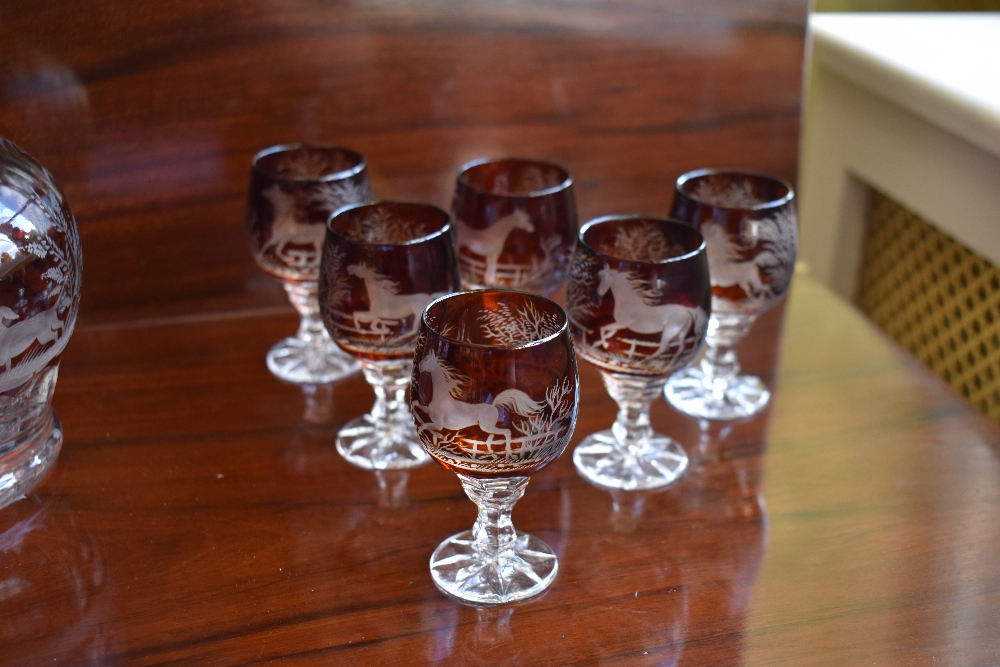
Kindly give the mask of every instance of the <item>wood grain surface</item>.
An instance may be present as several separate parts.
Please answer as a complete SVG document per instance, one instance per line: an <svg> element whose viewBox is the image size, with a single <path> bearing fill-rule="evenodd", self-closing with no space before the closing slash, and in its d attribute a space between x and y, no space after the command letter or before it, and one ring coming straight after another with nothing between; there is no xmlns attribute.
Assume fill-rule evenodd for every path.
<svg viewBox="0 0 1000 667"><path fill-rule="evenodd" d="M109 322L285 305L284 292L253 265L243 227L250 160L259 149L278 143L310 141L344 144L366 154L376 196L449 205L458 166L478 156L522 155L556 161L574 174L581 220L616 212L667 213L676 176L695 167L729 165L749 167L795 178L806 0L701 1L689 0L510 0L501 2L374 0L357 2L312 0L234 0L139 3L116 0L80 0L70 3L6 0L0 8L0 133L27 149L54 173L79 217L86 264L82 322Z"/></svg>
<svg viewBox="0 0 1000 667"><path fill-rule="evenodd" d="M575 175L581 220L616 212L666 213L675 176L701 166L744 166L795 180L806 2L798 0L619 0L539 1L263 0L149 3L84 0L68 3L6 0L0 8L0 130L52 169L77 213L84 247L84 298L78 327L63 359L55 401L67 438L54 472L34 494L0 511L0 664L189 665L283 664L586 665L988 665L1000 661L1000 432L806 274L797 276L788 302L760 319L739 351L746 371L761 374L775 392L768 412L748 422L700 424L657 402L653 425L684 443L694 463L679 485L658 493L613 494L582 482L567 454L534 477L514 512L515 525L548 541L560 555L560 574L547 594L521 605L482 609L457 604L435 589L428 571L429 554L442 539L471 525L476 512L454 476L436 465L380 478L343 462L331 444L339 425L369 409L373 395L360 377L307 393L274 380L263 365L266 349L297 326L281 287L253 265L243 221L250 157L263 146L290 141L340 142L366 154L377 196L449 204L456 168L471 157L521 154L560 162ZM593 368L581 363L582 404L574 441L611 424L616 410Z"/></svg>

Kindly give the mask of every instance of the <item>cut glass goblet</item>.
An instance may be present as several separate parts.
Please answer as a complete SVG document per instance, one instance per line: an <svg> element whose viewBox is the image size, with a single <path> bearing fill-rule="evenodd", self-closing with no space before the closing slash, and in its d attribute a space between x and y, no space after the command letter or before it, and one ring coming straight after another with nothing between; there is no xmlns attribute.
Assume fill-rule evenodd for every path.
<svg viewBox="0 0 1000 667"><path fill-rule="evenodd" d="M551 294L565 281L577 229L576 208L570 173L556 164L525 158L479 159L465 164L458 175L453 203L459 264L463 287L468 289L494 287L524 290L541 294Z"/></svg>
<svg viewBox="0 0 1000 667"><path fill-rule="evenodd" d="M372 201L372 195L364 158L354 151L343 147L315 145L280 145L263 150L253 158L247 209L247 229L254 258L261 268L282 281L290 301L300 315L300 325L295 336L281 340L270 349L266 357L267 365L272 374L284 381L297 384L322 384L336 381L356 372L360 366L332 342L319 317L317 295L320 261L327 220L332 212L347 204Z"/></svg>
<svg viewBox="0 0 1000 667"><path fill-rule="evenodd" d="M558 563L555 552L541 539L515 530L510 517L515 502L523 495L529 476L557 458L566 448L575 426L579 391L575 356L564 310L552 301L532 294L498 289L458 293L433 302L424 313L415 355L411 387L411 409L422 442L428 453L447 469L457 473L465 491L480 510L473 528L446 539L432 554L430 565L433 580L441 590L459 599L476 604L508 603L532 597L544 591L556 577Z"/></svg>
<svg viewBox="0 0 1000 667"><path fill-rule="evenodd" d="M741 374L734 348L745 336L758 316L777 304L786 294L792 277L797 250L797 225L792 188L782 180L766 175L742 171L705 169L684 174L677 181L671 216L690 224L701 231L707 243L713 295L706 350L700 363L674 376L666 386L666 399L678 410L700 418L723 420L751 417L764 409L771 393L758 377Z"/></svg>
<svg viewBox="0 0 1000 667"><path fill-rule="evenodd" d="M578 472L587 480L602 487L627 490L650 489L666 486L680 479L689 464L685 450L671 438L653 431L648 410L670 376L695 358L706 337L711 299L705 243L698 231L680 222L637 216L611 216L593 220L582 228L574 255L566 301L578 354L599 368L608 392L618 405L618 416L611 429L588 435L574 450L573 459Z"/></svg>
<svg viewBox="0 0 1000 667"><path fill-rule="evenodd" d="M449 214L435 206L397 201L344 207L331 217L323 251L319 289L322 318L334 342L360 361L366 379L377 397L370 413L349 421L338 433L336 447L344 459L362 468L378 470L408 468L430 461L417 437L405 395L409 383L418 327L424 308L434 299L456 291L459 285Z"/></svg>

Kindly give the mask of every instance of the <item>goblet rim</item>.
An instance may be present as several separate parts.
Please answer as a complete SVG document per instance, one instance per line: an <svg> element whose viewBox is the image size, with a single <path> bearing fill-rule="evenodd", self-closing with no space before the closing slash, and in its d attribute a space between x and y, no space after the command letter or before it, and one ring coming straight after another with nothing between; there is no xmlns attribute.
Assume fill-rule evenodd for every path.
<svg viewBox="0 0 1000 667"><path fill-rule="evenodd" d="M481 289L458 291L439 297L428 304L421 315L421 324L436 336L454 345L470 349L487 350L521 350L545 344L556 340L563 335L569 335L569 318L564 308L554 301L546 297L525 291L499 288L485 288ZM561 318L561 323L557 330L550 334L535 340L524 343L510 344L491 344L475 343L459 339L441 332L427 320L428 315L433 307L440 302L449 299L468 296L482 293L500 293L522 295L534 300L544 301L554 307L555 311Z"/></svg>
<svg viewBox="0 0 1000 667"><path fill-rule="evenodd" d="M590 220L581 227L576 241L594 253L621 262L661 266L691 259L706 251L707 245L704 237L699 230L689 224L675 218L656 216L651 216L638 213L630 214L615 214L602 216ZM671 226L678 227L691 231L699 238L700 242L697 247L683 254L656 260L639 260L623 257L597 249L585 241L585 235L589 228L615 220L641 220L659 223L667 223Z"/></svg>
<svg viewBox="0 0 1000 667"><path fill-rule="evenodd" d="M503 157L481 157L466 162L460 166L457 181L460 185L483 195L510 199L540 197L568 190L573 184L573 178L569 170L557 163L542 159L514 156L507 156ZM555 168L565 175L564 179L558 184L545 188L523 192L513 193L498 193L477 186L466 179L467 172L476 167L501 162L518 162Z"/></svg>
<svg viewBox="0 0 1000 667"><path fill-rule="evenodd" d="M355 150L341 145L320 143L295 142L293 143L276 144L265 148L257 152L252 159L251 166L254 171L270 178L287 182L306 183L319 183L345 179L363 172L367 165L367 160L361 153ZM325 151L337 151L347 154L358 162L353 166L345 169L315 177L290 177L267 170L259 166L259 161L265 157L278 153L295 151L301 149L317 149Z"/></svg>
<svg viewBox="0 0 1000 667"><path fill-rule="evenodd" d="M729 167L720 167L716 168L702 168L686 172L678 177L675 182L675 191L680 196L713 208L731 210L755 211L776 208L791 203L795 196L794 190L789 182L777 176L758 171ZM724 174L747 176L765 179L779 184L786 189L786 195L779 198L765 201L748 206L729 206L708 202L682 190L683 185L692 179L712 175L722 175Z"/></svg>
<svg viewBox="0 0 1000 667"><path fill-rule="evenodd" d="M346 204L332 212L327 218L326 227L327 233L337 237L353 245L374 248L381 248L404 247L429 242L448 233L452 227L452 216L442 208L429 203L404 200L379 200L374 202L358 202ZM401 204L411 206L418 206L432 210L444 216L444 222L441 227L425 235L399 243L386 243L370 242L351 238L332 229L331 225L334 219L340 215L355 209L369 207L376 207L383 204Z"/></svg>

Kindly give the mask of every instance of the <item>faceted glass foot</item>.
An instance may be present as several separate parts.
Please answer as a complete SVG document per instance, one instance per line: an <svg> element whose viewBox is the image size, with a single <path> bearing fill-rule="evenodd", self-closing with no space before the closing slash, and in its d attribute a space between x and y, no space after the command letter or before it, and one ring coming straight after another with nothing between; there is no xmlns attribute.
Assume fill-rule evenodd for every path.
<svg viewBox="0 0 1000 667"><path fill-rule="evenodd" d="M269 350L266 357L267 366L271 373L279 379L294 384L324 384L338 381L355 373L361 368L353 358L347 356L332 341L324 337L317 337L311 340L305 340L295 337L289 337L280 341Z"/></svg>
<svg viewBox="0 0 1000 667"><path fill-rule="evenodd" d="M634 444L622 445L617 443L613 430L609 429L588 435L574 450L573 459L575 466L582 477L593 484L608 488L626 490L643 490L666 487L682 477L688 466L688 458L683 448L671 438L655 433Z"/></svg>
<svg viewBox="0 0 1000 667"><path fill-rule="evenodd" d="M523 496L529 477L477 478L459 474L464 491L477 504L478 516L472 529L452 536L440 544L431 556L430 567L434 582L445 593L471 604L502 604L528 599L543 592L555 579L558 568L557 554L544 542L533 536L515 530L511 521L511 512L516 501Z"/></svg>
<svg viewBox="0 0 1000 667"><path fill-rule="evenodd" d="M350 421L337 433L336 446L339 453L351 464L368 470L387 470L412 468L429 462L430 458L421 445L412 423L401 423L390 420L376 422L369 413Z"/></svg>
<svg viewBox="0 0 1000 667"><path fill-rule="evenodd" d="M671 378L665 389L665 396L669 403L680 411L692 416L714 420L731 420L751 417L762 411L769 401L770 393L759 378L747 375L717 376L709 378L701 367L691 367Z"/></svg>
<svg viewBox="0 0 1000 667"><path fill-rule="evenodd" d="M38 437L0 456L0 509L23 497L43 481L55 462L63 442L63 434L59 420L53 413L50 428L42 428Z"/></svg>
<svg viewBox="0 0 1000 667"><path fill-rule="evenodd" d="M478 550L472 529L455 535L442 542L433 553L430 562L432 577L436 585L447 594L468 602L480 604L502 604L526 599L539 594L551 585L557 574L558 562L555 553L545 542L529 534L518 533L511 547L492 554Z"/></svg>

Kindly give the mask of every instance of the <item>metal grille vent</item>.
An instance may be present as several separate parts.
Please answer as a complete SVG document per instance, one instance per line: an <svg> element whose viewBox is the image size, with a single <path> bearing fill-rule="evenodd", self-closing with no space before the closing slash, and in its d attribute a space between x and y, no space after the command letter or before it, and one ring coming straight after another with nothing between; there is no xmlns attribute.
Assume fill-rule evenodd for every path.
<svg viewBox="0 0 1000 667"><path fill-rule="evenodd" d="M858 289L855 302L873 321L996 422L1000 423L1000 270L881 193L873 192Z"/></svg>

